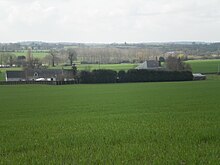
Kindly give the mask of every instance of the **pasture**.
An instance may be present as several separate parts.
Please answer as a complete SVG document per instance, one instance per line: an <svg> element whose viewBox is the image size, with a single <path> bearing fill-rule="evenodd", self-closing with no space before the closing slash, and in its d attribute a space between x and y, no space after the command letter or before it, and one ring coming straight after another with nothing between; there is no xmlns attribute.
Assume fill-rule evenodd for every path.
<svg viewBox="0 0 220 165"><path fill-rule="evenodd" d="M78 70L84 70L91 71L97 69L108 69L117 71L124 70L134 69L137 65L138 64L78 64L77 67ZM58 66L54 67L50 67L50 69L61 69L62 67L63 66ZM68 69L72 68L70 66L68 67L64 67L64 68Z"/></svg>
<svg viewBox="0 0 220 165"><path fill-rule="evenodd" d="M115 84L56 86L33 86L29 85L23 86L0 86L0 130L1 134L0 141L0 164L212 164L219 164L220 160L220 106L219 102L220 98L220 80L214 80L191 82L151 83Z"/></svg>
<svg viewBox="0 0 220 165"><path fill-rule="evenodd" d="M191 65L192 69L193 72L196 73L217 73L218 71L218 65L220 65L220 60L190 60L192 61L187 61L187 63Z"/></svg>
<svg viewBox="0 0 220 165"><path fill-rule="evenodd" d="M45 57L45 56L49 54L50 53L45 52L47 51L40 52L42 51L32 51L33 57L41 59ZM13 54L15 54L17 56L27 56L27 51L22 51L24 52L13 52Z"/></svg>

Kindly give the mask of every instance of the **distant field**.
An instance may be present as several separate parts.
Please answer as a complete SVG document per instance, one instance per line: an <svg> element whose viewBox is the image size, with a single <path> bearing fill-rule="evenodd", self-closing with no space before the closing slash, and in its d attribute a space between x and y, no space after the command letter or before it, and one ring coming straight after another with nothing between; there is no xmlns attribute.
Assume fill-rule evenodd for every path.
<svg viewBox="0 0 220 165"><path fill-rule="evenodd" d="M37 58L41 58L39 59L46 57L44 56L48 55L48 53L42 52L32 52L33 56ZM17 56L26 56L27 55L27 51L23 51L25 52L13 52L13 54L15 54Z"/></svg>
<svg viewBox="0 0 220 165"><path fill-rule="evenodd" d="M124 70L134 69L137 65L138 64L99 64L101 65L97 64L79 64L78 66L77 64L77 69L80 70L87 70L89 71L97 69L109 69L117 71ZM58 66L54 67L49 67L52 69L57 69L57 68L61 69L62 67L63 66ZM69 69L72 67L63 67L65 68Z"/></svg>
<svg viewBox="0 0 220 165"><path fill-rule="evenodd" d="M192 69L192 70L195 74L196 72L203 73L217 73L218 69L218 65L220 65L220 60L193 60L186 62L189 63L191 65Z"/></svg>
<svg viewBox="0 0 220 165"><path fill-rule="evenodd" d="M0 164L204 164L217 165L220 161L220 88L219 81L209 81L188 82L168 83L145 83L123 84L93 85L49 86L33 86L29 85L19 86L0 86L0 130L1 134L0 143Z"/></svg>

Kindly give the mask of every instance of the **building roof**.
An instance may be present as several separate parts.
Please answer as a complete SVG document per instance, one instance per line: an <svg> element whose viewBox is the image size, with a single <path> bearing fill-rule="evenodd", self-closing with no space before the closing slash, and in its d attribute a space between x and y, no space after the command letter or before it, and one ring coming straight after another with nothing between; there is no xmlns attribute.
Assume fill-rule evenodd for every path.
<svg viewBox="0 0 220 165"><path fill-rule="evenodd" d="M62 75L69 76L73 73L72 72L71 70L53 69L31 69L33 70L23 71L6 71L6 74L7 78L19 78L23 79L28 78L54 78L62 76Z"/></svg>
<svg viewBox="0 0 220 165"><path fill-rule="evenodd" d="M150 60L146 61L135 68L138 69L155 69L159 68L159 62L155 60Z"/></svg>
<svg viewBox="0 0 220 165"><path fill-rule="evenodd" d="M24 71L6 71L6 74L7 78L25 78L25 74Z"/></svg>

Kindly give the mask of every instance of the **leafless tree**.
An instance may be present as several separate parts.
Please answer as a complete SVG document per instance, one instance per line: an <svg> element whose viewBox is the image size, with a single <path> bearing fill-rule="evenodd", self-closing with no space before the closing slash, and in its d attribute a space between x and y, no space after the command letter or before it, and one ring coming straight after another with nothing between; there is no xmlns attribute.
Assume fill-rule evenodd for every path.
<svg viewBox="0 0 220 165"><path fill-rule="evenodd" d="M77 53L73 48L72 50L71 48L67 50L68 56L69 62L70 60L70 65L72 66L73 65L73 61L76 60L77 60Z"/></svg>
<svg viewBox="0 0 220 165"><path fill-rule="evenodd" d="M49 55L53 58L51 58L52 62L52 67L55 67L55 61L57 53L57 51L53 49L51 49L49 54L51 54Z"/></svg>
<svg viewBox="0 0 220 165"><path fill-rule="evenodd" d="M182 59L175 56L168 56L166 60L166 67L168 70L177 71L191 70L191 68L189 64L185 63L181 60Z"/></svg>

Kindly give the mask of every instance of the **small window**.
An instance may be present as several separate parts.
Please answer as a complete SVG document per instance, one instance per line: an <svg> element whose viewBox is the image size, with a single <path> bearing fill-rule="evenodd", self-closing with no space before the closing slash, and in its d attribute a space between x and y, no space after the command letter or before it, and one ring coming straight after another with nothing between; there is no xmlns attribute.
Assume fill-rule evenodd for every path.
<svg viewBox="0 0 220 165"><path fill-rule="evenodd" d="M38 73L36 71L34 74L34 77L38 77Z"/></svg>

